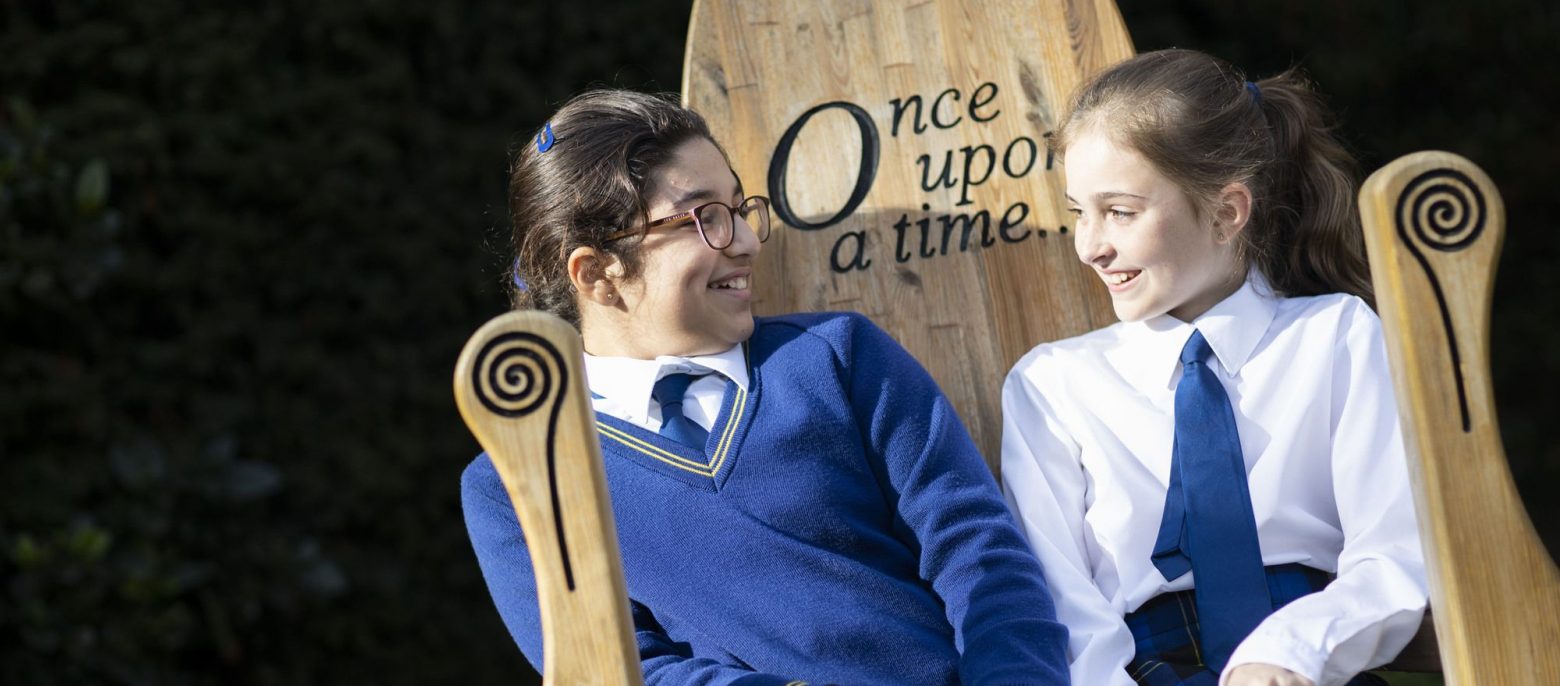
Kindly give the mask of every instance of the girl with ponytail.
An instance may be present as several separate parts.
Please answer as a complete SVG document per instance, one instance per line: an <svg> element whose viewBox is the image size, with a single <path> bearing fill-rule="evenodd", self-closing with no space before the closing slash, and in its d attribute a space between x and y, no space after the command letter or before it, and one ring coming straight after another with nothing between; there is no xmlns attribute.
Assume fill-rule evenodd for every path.
<svg viewBox="0 0 1560 686"><path fill-rule="evenodd" d="M1064 161L1077 253L1102 279L1121 323L1079 337L1037 347L1017 363L1004 384L1003 488L1043 566L1061 620L1070 627L1069 662L1074 684L1381 684L1364 670L1386 663L1410 640L1421 623L1427 592L1398 418L1379 321L1374 313L1356 205L1356 173L1320 99L1296 71L1251 83L1231 64L1198 52L1166 49L1117 64L1081 87L1054 141Z"/></svg>

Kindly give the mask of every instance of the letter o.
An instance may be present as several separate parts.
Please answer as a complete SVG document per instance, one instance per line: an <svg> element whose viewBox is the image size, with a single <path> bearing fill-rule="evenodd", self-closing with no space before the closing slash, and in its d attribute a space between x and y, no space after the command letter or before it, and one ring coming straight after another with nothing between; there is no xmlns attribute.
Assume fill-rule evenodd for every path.
<svg viewBox="0 0 1560 686"><path fill-rule="evenodd" d="M801 230L813 231L829 227L849 216L864 200L875 180L880 152L877 128L867 112L856 104L845 101L835 101L818 105L804 112L783 134L772 157L768 177L770 199L776 215L785 223ZM861 133L862 141L861 161L855 186L845 205L835 214L820 222L808 222L796 216L786 195L789 158L793 144L807 122L816 114L830 108L840 108L849 113L856 122Z"/></svg>
<svg viewBox="0 0 1560 686"><path fill-rule="evenodd" d="M1005 173L1012 178L1019 178L1027 174L1034 166L1037 160L1039 148L1036 142L1027 136L1020 136L1009 143L1004 153L1002 165ZM1020 142L1027 144L1029 151L1029 159L1022 171L1014 171L1011 163L1013 152Z"/></svg>

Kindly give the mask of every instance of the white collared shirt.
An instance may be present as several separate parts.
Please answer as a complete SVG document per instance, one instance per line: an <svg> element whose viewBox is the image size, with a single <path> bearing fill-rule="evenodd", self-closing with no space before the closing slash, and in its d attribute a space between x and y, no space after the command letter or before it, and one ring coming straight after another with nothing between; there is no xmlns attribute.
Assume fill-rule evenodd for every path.
<svg viewBox="0 0 1560 686"><path fill-rule="evenodd" d="M660 405L651 398L654 383L667 375L681 373L707 373L690 384L685 394L684 415L709 431L719 414L728 378L746 391L749 380L744 352L739 344L720 354L694 357L660 356L653 360L585 355L586 377L593 396L594 409L655 432L661 426Z"/></svg>
<svg viewBox="0 0 1560 686"><path fill-rule="evenodd" d="M1137 323L1121 323L1072 339L1039 346L1016 363L1003 389L1002 475L1005 494L1043 565L1062 622L1069 627L1073 684L1131 686L1125 667L1136 651L1122 617L1158 594L1192 588L1192 573L1167 582L1150 560L1162 518L1171 462L1175 387L1181 376L1179 353L1196 327L1208 341L1218 362L1209 365L1224 386L1235 411L1264 565L1300 563L1339 575L1328 587L1272 613L1233 653L1227 667L1254 662L1279 665L1325 686L1392 659L1419 627L1427 593L1404 450L1379 320L1362 300L1344 295L1276 299L1255 275L1242 288L1190 324L1165 316Z"/></svg>

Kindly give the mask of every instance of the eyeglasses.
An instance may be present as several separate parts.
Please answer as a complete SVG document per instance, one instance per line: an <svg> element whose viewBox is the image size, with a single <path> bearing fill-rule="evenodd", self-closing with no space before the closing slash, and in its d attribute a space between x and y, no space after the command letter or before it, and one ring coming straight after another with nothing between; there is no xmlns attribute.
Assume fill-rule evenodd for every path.
<svg viewBox="0 0 1560 686"><path fill-rule="evenodd" d="M644 234L653 229L664 226L680 226L691 221L696 227L705 243L714 250L724 250L732 244L735 234L735 219L737 215L748 225L760 242L765 242L769 238L771 226L768 198L754 195L742 200L735 208L718 201L705 203L692 209L648 222L644 227L617 232L607 237L605 243L638 234Z"/></svg>

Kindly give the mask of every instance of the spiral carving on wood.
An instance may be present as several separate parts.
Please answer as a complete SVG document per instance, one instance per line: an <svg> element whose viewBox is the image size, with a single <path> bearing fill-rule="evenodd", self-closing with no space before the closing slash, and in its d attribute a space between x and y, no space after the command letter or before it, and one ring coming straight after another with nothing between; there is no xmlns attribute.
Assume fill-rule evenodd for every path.
<svg viewBox="0 0 1560 686"><path fill-rule="evenodd" d="M545 340L532 334L512 332L496 336L483 346L474 362L472 383L478 400L491 412L509 418L519 418L530 414L547 402L554 389L562 389L562 377L567 373L558 350Z"/></svg>
<svg viewBox="0 0 1560 686"><path fill-rule="evenodd" d="M1410 181L1399 195L1395 213L1396 229L1405 245L1424 270L1437 300L1450 353L1452 372L1456 384L1462 429L1465 433L1471 431L1471 425L1460 354L1448 305L1440 280L1420 247L1447 253L1459 251L1471 245L1484 231L1487 218L1486 198L1475 182L1460 171L1445 168L1426 171Z"/></svg>
<svg viewBox="0 0 1560 686"><path fill-rule="evenodd" d="M1438 251L1451 252L1463 249L1473 242L1483 231L1486 218L1485 198L1475 183L1466 175L1450 169L1440 169L1423 173L1414 179L1405 187L1398 204L1398 221L1400 227L1406 225L1425 246Z"/></svg>
<svg viewBox="0 0 1560 686"><path fill-rule="evenodd" d="M558 416L562 407L563 394L568 387L568 369L562 355L555 346L540 336L523 332L509 332L491 338L479 351L472 366L472 387L479 402L494 414L511 419L525 417L543 408L547 409L546 466L552 511L566 585L571 592L575 586L563 521L563 510L559 498L555 463Z"/></svg>

